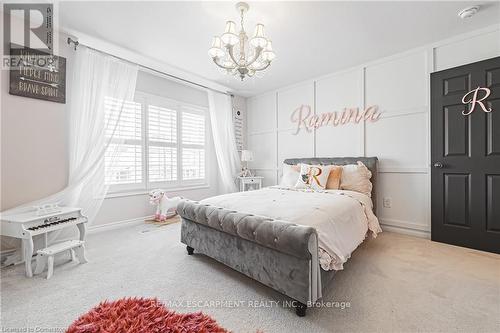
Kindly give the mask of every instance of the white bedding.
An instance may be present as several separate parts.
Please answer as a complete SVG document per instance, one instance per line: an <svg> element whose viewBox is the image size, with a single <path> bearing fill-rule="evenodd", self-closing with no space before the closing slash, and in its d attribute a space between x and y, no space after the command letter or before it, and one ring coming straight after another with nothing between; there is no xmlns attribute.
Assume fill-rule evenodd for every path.
<svg viewBox="0 0 500 333"><path fill-rule="evenodd" d="M314 227L318 234L319 259L320 265L324 270L343 270L343 264L350 258L351 254L363 241L370 232L374 238L381 230L377 217L372 213L372 200L367 196L358 192L342 190L327 190L321 191L299 190L276 186L272 186L260 190L234 193L212 197L201 201L201 203L208 204L219 207L303 225Z"/></svg>

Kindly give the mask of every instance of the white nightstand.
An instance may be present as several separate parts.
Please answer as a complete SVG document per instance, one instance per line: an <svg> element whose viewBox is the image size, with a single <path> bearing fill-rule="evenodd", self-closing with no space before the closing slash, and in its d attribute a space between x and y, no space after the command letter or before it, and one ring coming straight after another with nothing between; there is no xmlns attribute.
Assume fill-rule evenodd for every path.
<svg viewBox="0 0 500 333"><path fill-rule="evenodd" d="M250 177L238 177L240 181L240 191L256 190L261 188L262 186L262 179L265 177L257 176L254 176Z"/></svg>

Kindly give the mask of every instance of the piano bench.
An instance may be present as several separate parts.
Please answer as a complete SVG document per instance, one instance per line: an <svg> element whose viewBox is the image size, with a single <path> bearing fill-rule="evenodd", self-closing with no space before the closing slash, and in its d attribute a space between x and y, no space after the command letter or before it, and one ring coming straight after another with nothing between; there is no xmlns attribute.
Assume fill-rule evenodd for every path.
<svg viewBox="0 0 500 333"><path fill-rule="evenodd" d="M44 248L37 251L36 261L36 265L35 274L39 274L43 272L46 265L48 266L47 273L47 279L49 279L53 276L54 257L56 254L61 253L65 251L70 251L72 261L76 260L75 259L75 254L80 264L82 264L87 262L85 255L84 241L78 240L70 240L58 243L57 243Z"/></svg>

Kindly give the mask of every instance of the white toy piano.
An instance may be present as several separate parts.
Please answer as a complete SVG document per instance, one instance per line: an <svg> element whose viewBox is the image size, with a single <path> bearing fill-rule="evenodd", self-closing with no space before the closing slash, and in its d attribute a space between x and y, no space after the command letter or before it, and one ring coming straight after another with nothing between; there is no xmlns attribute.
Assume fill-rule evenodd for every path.
<svg viewBox="0 0 500 333"><path fill-rule="evenodd" d="M87 218L81 214L81 208L62 207L58 207L57 211L43 215L36 211L32 211L14 215L1 216L0 234L4 236L8 236L22 239L22 258L25 262L26 276L32 277L33 273L31 264L34 250L33 237L39 235L44 235L44 250L51 250L51 246L47 245L47 233L69 227L76 226L79 231L79 238L80 244L83 244L85 237ZM80 253L83 262L85 257L83 253L84 249L82 245ZM56 244L57 249L62 249L61 245Z"/></svg>

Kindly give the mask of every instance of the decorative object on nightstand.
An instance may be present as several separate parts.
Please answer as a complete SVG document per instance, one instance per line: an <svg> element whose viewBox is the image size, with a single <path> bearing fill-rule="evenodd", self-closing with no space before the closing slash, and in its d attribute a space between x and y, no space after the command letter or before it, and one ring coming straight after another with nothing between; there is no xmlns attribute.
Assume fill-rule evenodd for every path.
<svg viewBox="0 0 500 333"><path fill-rule="evenodd" d="M265 177L260 176L240 177L242 176L238 177L240 181L240 190L241 192L251 190L256 190L261 188L262 186L262 179Z"/></svg>
<svg viewBox="0 0 500 333"><path fill-rule="evenodd" d="M252 177L252 174L248 168L248 163L249 161L253 161L253 155L252 151L248 150L242 150L241 155L241 161L245 163L243 164L242 165L242 169L239 176L242 177Z"/></svg>

